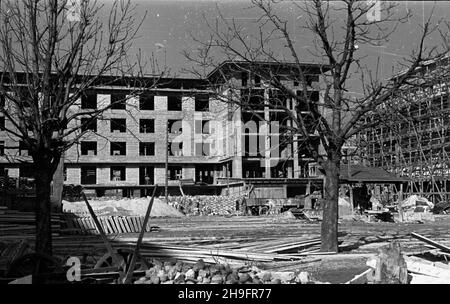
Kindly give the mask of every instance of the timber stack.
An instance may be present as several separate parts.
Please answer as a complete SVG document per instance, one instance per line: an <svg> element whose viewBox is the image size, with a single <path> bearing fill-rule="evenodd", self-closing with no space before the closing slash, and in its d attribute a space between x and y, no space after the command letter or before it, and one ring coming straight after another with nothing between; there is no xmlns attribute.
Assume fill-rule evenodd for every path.
<svg viewBox="0 0 450 304"><path fill-rule="evenodd" d="M16 236L18 240L19 239L25 237L31 237L35 235L36 225L35 219L36 220L34 212L28 212L13 210L11 210L4 206L0 206L0 232L1 230L0 240L4 238L8 238ZM60 235L61 231L61 213L54 213L51 218L52 232L54 236Z"/></svg>

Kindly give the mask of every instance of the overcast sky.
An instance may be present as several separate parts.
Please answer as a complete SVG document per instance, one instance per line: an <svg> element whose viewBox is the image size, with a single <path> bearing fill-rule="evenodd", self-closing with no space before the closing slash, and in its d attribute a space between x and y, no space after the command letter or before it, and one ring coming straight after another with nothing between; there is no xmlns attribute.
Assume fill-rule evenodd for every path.
<svg viewBox="0 0 450 304"><path fill-rule="evenodd" d="M172 72L180 76L181 68L190 64L181 54L183 49L195 49L196 45L190 38L190 32L200 37L207 35L207 30L203 22L203 14L209 20L217 19L218 9L228 18L235 18L251 33L257 31L253 21L261 14L258 10L247 9L251 3L243 0L222 0L218 1L208 0L133 0L139 6L139 15L147 10L147 16L140 32L141 36L134 44L135 50L140 49L145 54L155 53L160 63L165 62ZM361 45L358 52L363 55L367 55L366 62L370 69L374 69L379 57L381 64L381 74L384 79L392 74L392 67L395 67L395 62L410 54L413 47L417 45L421 26L435 4L435 23L440 18L446 18L450 11L450 2L442 2L434 3L430 1L401 1L398 13L405 13L409 8L415 16L399 26L397 30L391 37L390 41L381 47L375 47ZM303 60L309 62L318 60L309 55L305 50L311 47L311 34L297 27L303 20L302 12L289 1L285 1L280 4L279 15L289 21L289 26L294 34L296 47ZM439 39L435 36L428 41L432 44L440 43Z"/></svg>

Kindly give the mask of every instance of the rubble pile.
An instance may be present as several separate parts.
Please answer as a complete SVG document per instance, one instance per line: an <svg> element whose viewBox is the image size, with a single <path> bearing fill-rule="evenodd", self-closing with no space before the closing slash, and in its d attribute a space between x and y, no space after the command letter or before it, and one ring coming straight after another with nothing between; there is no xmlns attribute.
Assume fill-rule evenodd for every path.
<svg viewBox="0 0 450 304"><path fill-rule="evenodd" d="M155 259L154 266L147 270L145 276L140 278L133 283L136 284L309 284L320 283L311 279L307 272L279 272L262 270L254 266L243 266L234 268L227 264L216 264L208 265L203 260L199 260L193 265L180 262L171 261L167 261L163 263Z"/></svg>
<svg viewBox="0 0 450 304"><path fill-rule="evenodd" d="M432 211L434 207L434 204L425 198L415 195L413 195L399 203L398 207L399 211L399 216L398 221L403 222L422 221L426 220L427 221L434 221L434 217Z"/></svg>
<svg viewBox="0 0 450 304"><path fill-rule="evenodd" d="M450 266L446 258L450 253L450 247L434 241L422 235L413 232L410 236L424 242L436 249L414 254L401 253L401 245L397 242L392 242L378 249L378 254L369 258L366 263L370 268L350 280L345 284L450 284Z"/></svg>
<svg viewBox="0 0 450 304"><path fill-rule="evenodd" d="M244 197L239 195L225 196L203 195L193 196L189 196L169 196L169 204L185 215L230 215L243 213L241 206Z"/></svg>

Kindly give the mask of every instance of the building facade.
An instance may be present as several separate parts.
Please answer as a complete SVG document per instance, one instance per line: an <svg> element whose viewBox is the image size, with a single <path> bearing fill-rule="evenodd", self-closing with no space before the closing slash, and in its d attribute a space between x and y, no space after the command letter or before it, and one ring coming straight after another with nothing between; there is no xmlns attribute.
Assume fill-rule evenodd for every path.
<svg viewBox="0 0 450 304"><path fill-rule="evenodd" d="M167 177L171 186L178 185L180 180L191 180L199 184L217 184L220 178L259 178L263 179L284 178L307 178L314 174L311 165L312 159L306 149L302 147L300 135L291 133L292 119L301 114L308 120L308 104L303 104L273 88L271 84L262 80L261 72L269 72L293 92L299 92L303 88L292 65L266 62L257 63L260 73L252 73L245 63L225 62L204 79L160 79L157 84L146 90L126 84L100 85L86 92L73 107L74 111L88 112L115 104L81 131L86 131L81 140L66 152L64 158L64 183L89 187L94 185L101 186L127 187L159 184L164 185L166 177L166 159L168 164ZM32 169L25 161L30 161L26 147L18 140L4 131L0 131L0 169L11 177L32 177ZM320 103L320 76L323 71L321 65L303 64L307 85L312 103ZM12 127L6 118L0 116L0 126L5 125ZM74 123L82 123L87 116ZM311 128L311 137L316 136ZM237 102L229 102L230 98Z"/></svg>

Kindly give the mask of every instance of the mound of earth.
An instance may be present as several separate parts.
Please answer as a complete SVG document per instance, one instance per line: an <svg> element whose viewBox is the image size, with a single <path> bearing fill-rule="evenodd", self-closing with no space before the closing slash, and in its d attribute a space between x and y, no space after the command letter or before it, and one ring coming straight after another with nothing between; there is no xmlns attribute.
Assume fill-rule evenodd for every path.
<svg viewBox="0 0 450 304"><path fill-rule="evenodd" d="M97 216L109 216L114 215L119 216L144 216L147 210L150 199L146 198L135 198L131 199L125 198L120 200L90 200L89 202ZM180 217L184 215L174 208L159 199L155 199L152 208L150 216L155 217ZM88 214L88 210L86 206L85 202L73 202L63 201L63 211L78 214Z"/></svg>

